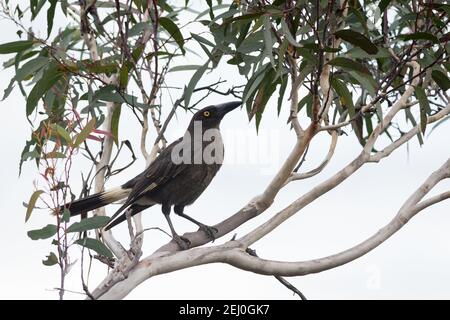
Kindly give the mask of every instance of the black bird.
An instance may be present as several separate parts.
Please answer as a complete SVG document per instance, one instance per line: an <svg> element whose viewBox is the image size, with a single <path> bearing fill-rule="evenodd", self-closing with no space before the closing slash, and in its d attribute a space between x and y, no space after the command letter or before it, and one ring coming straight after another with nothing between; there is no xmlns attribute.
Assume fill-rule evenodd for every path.
<svg viewBox="0 0 450 320"><path fill-rule="evenodd" d="M178 139L164 149L160 154L149 166L146 170L121 186L80 199L65 205L70 211L71 217L109 204L116 201L126 198L124 203L111 218L105 230L109 229L125 220L127 211L132 216L155 204L161 204L163 213L167 220L173 237L182 249L186 249L189 245L188 240L179 236L176 232L170 218L171 207L174 206L174 213L196 224L213 240L216 230L197 221L184 213L184 207L193 203L208 186L221 167L224 149L219 127L221 121L226 114L241 105L241 102L231 102L207 107L195 113L192 118L184 136Z"/></svg>

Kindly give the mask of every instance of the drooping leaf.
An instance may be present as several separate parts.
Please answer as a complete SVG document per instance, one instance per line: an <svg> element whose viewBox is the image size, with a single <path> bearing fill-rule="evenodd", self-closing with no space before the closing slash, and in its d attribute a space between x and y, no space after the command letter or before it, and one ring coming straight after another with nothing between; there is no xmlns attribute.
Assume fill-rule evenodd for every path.
<svg viewBox="0 0 450 320"><path fill-rule="evenodd" d="M271 45L273 44L272 37L272 29L271 31L272 26L268 15L264 15L263 17L264 21L264 36L265 52L268 57L269 57L272 67L275 68L275 62L272 50L273 46Z"/></svg>
<svg viewBox="0 0 450 320"><path fill-rule="evenodd" d="M75 222L67 228L66 232L70 233L73 232L81 232L104 227L110 220L110 218L105 216L95 216L89 218L83 219L79 222Z"/></svg>
<svg viewBox="0 0 450 320"><path fill-rule="evenodd" d="M66 129L57 124L55 124L55 128L57 133L60 137L64 139L65 142L72 146L72 140L69 133L68 133Z"/></svg>
<svg viewBox="0 0 450 320"><path fill-rule="evenodd" d="M133 37L138 35L145 30L150 30L152 29L152 25L148 22L140 22L133 25L128 32L128 37Z"/></svg>
<svg viewBox="0 0 450 320"><path fill-rule="evenodd" d="M188 84L185 91L185 99L184 97L185 104L186 109L189 105L192 94L198 82L203 75L205 71L206 71L208 67L209 61L208 61L195 72Z"/></svg>
<svg viewBox="0 0 450 320"><path fill-rule="evenodd" d="M296 40L291 33L288 26L283 18L282 20L281 18L281 24L282 30L285 35L286 39L294 46L297 47L301 47L301 46Z"/></svg>
<svg viewBox="0 0 450 320"><path fill-rule="evenodd" d="M434 35L430 33L424 32L415 32L417 33L408 34L404 34L398 35L398 38L404 41L415 40L426 40L431 41L434 43L439 43L439 39Z"/></svg>
<svg viewBox="0 0 450 320"><path fill-rule="evenodd" d="M64 74L54 66L49 68L45 71L43 76L35 85L28 96L26 106L26 115L28 116L32 114L35 109L40 98L44 96L47 92Z"/></svg>
<svg viewBox="0 0 450 320"><path fill-rule="evenodd" d="M161 17L159 20L160 25L165 29L176 42L182 51L183 54L185 54L184 43L184 39L177 25L170 19L166 17Z"/></svg>
<svg viewBox="0 0 450 320"><path fill-rule="evenodd" d="M169 72L186 71L196 70L203 66L201 65L179 65L181 66L176 66L170 69L169 68Z"/></svg>
<svg viewBox="0 0 450 320"><path fill-rule="evenodd" d="M288 76L286 75L281 78L281 83L279 91L279 95L277 105L277 112L278 116L280 114L284 96L287 86L288 80Z"/></svg>
<svg viewBox="0 0 450 320"><path fill-rule="evenodd" d="M407 121L408 119L415 128L417 125L417 123L409 107L403 110L405 110L405 114ZM419 132L418 130L417 137L420 145L423 145L423 138L420 130Z"/></svg>
<svg viewBox="0 0 450 320"><path fill-rule="evenodd" d="M40 56L36 58L25 63L21 68L17 70L15 77L16 81L23 81L35 72L47 65L49 62L49 58Z"/></svg>
<svg viewBox="0 0 450 320"><path fill-rule="evenodd" d="M370 74L362 73L354 71L349 71L349 74L360 84L362 88L366 89L371 96L374 97L375 95L375 89L377 84L374 78Z"/></svg>
<svg viewBox="0 0 450 320"><path fill-rule="evenodd" d="M31 20L34 20L46 2L46 0L30 0L30 7L32 15Z"/></svg>
<svg viewBox="0 0 450 320"><path fill-rule="evenodd" d="M209 46L214 47L216 46L210 41L206 39L205 38L193 33L191 33L192 38L194 38L197 42L202 43Z"/></svg>
<svg viewBox="0 0 450 320"><path fill-rule="evenodd" d="M27 235L33 240L46 239L51 237L55 235L57 231L57 229L56 225L50 224L48 224L48 225L41 229L33 230L27 232Z"/></svg>
<svg viewBox="0 0 450 320"><path fill-rule="evenodd" d="M450 81L448 77L442 72L438 70L433 70L432 73L432 77L433 79L443 91L449 90L450 88Z"/></svg>
<svg viewBox="0 0 450 320"><path fill-rule="evenodd" d="M107 248L105 244L96 239L90 238L81 238L83 239L78 239L75 243L89 249L93 250L99 254L105 256L109 258L113 258L113 255L111 251Z"/></svg>
<svg viewBox="0 0 450 320"><path fill-rule="evenodd" d="M50 4L50 6L47 12L47 33L48 37L50 36L53 26L53 22L55 14L56 6L58 2L58 0L49 0Z"/></svg>
<svg viewBox="0 0 450 320"><path fill-rule="evenodd" d="M32 47L34 43L33 41L29 40L26 40L22 41L17 41L6 43L0 45L0 54L6 54L18 52L21 52Z"/></svg>
<svg viewBox="0 0 450 320"><path fill-rule="evenodd" d="M127 87L129 79L129 68L128 63L124 63L120 69L119 76L119 86L121 89L125 89Z"/></svg>
<svg viewBox="0 0 450 320"><path fill-rule="evenodd" d="M264 78L265 72L270 68L270 64L265 64L261 69L254 73L247 83L244 89L243 94L243 103L246 103L255 92L256 90L259 86L261 82Z"/></svg>
<svg viewBox="0 0 450 320"><path fill-rule="evenodd" d="M96 119L94 118L92 118L80 132L74 138L73 146L76 148L80 146L87 138L95 128L96 124Z"/></svg>
<svg viewBox="0 0 450 320"><path fill-rule="evenodd" d="M119 142L119 124L121 112L121 105L117 105L114 110L113 113L111 123L111 132L113 136L114 142L115 142L117 146Z"/></svg>
<svg viewBox="0 0 450 320"><path fill-rule="evenodd" d="M369 74L370 76L370 71L362 64L356 61L352 60L348 58L341 57L337 57L328 62L328 64L335 66L341 67L345 69L353 70L364 74Z"/></svg>
<svg viewBox="0 0 450 320"><path fill-rule="evenodd" d="M36 190L38 191L33 192L28 203L27 209L26 212L25 221L26 223L29 219L31 215L37 201L39 197L45 191L41 190Z"/></svg>
<svg viewBox="0 0 450 320"><path fill-rule="evenodd" d="M333 88L336 92L341 100L341 104L347 108L349 113L351 119L355 114L355 109L353 101L352 96L346 85L341 81L335 77L332 77L331 84Z"/></svg>
<svg viewBox="0 0 450 320"><path fill-rule="evenodd" d="M370 54L375 54L379 51L378 50L377 46L372 43L366 36L356 31L348 29L344 29L346 30L340 30L334 33L336 34L334 35L354 45L359 47L365 51Z"/></svg>
<svg viewBox="0 0 450 320"><path fill-rule="evenodd" d="M415 86L415 94L418 100L419 100L420 110L420 126L422 134L425 134L427 123L427 113L429 112L430 108L427 96L426 95L425 90L421 87L417 86L416 88Z"/></svg>
<svg viewBox="0 0 450 320"><path fill-rule="evenodd" d="M214 6L213 5L212 10L228 9L231 6L228 4L219 4ZM208 8L197 15L194 20L196 21L198 20L207 14L209 14L210 10L209 8Z"/></svg>
<svg viewBox="0 0 450 320"><path fill-rule="evenodd" d="M381 0L378 6L380 10L380 12L384 12L387 8L389 5L391 1L392 0Z"/></svg>
<svg viewBox="0 0 450 320"><path fill-rule="evenodd" d="M276 72L273 68L269 68L271 69L264 75L264 79L262 81L254 99L251 110L248 115L250 121L254 115L255 117L255 121L257 132L259 129L260 124L262 117L264 111L268 101L276 89L276 87L280 81L280 79L276 79Z"/></svg>

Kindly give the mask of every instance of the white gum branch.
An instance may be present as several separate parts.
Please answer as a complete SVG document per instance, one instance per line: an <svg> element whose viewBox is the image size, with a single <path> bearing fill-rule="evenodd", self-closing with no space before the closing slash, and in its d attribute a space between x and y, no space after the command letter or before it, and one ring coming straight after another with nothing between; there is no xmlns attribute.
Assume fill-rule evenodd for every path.
<svg viewBox="0 0 450 320"><path fill-rule="evenodd" d="M186 251L156 255L143 259L128 273L128 277L107 290L97 289L92 294L101 299L122 299L138 285L151 277L162 274L200 265L212 263L226 263L241 269L265 275L300 276L320 272L334 268L355 260L379 246L399 230L415 215L422 210L431 205L450 198L450 191L420 202L438 182L450 176L450 158L440 168L430 175L422 185L407 199L394 218L386 225L373 235L357 245L336 254L308 261L287 262L267 260L252 256L245 252L246 246L239 241L231 241L219 246L196 248Z"/></svg>
<svg viewBox="0 0 450 320"><path fill-rule="evenodd" d="M103 142L101 158L96 165L96 171L94 187L94 192L97 193L104 190L105 178L105 173L111 159L112 150L114 142L113 137L109 135L105 135ZM102 231L102 238L105 243L111 250L115 256L119 258L126 255L126 251L123 247L114 237L111 231ZM101 58L98 52L97 42L92 34L87 33L83 34L84 41L89 51L90 55L92 61L99 61ZM111 132L112 116L117 104L108 101L106 104L107 111L106 118L103 124L103 130L107 132ZM103 73L100 77L104 83L113 84L117 84L117 79L116 75L108 77ZM106 212L104 207L95 210L95 214L101 216L106 216ZM82 21L85 13L83 7L80 10L80 21Z"/></svg>

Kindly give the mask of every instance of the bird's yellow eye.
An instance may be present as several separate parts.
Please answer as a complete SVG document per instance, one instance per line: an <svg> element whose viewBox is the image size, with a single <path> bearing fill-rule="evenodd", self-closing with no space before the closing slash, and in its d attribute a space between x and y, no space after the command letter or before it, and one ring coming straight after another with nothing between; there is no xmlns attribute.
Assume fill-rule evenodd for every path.
<svg viewBox="0 0 450 320"><path fill-rule="evenodd" d="M205 117L209 117L210 116L210 112L208 111L204 111L203 114Z"/></svg>

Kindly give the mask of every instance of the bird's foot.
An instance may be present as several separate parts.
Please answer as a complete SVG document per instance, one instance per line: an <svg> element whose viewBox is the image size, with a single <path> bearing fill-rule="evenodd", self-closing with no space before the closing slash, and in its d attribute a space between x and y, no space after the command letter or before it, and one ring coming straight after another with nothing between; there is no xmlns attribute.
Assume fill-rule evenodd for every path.
<svg viewBox="0 0 450 320"><path fill-rule="evenodd" d="M191 244L190 240L184 237L180 236L176 234L174 236L173 234L173 239L178 245L182 250L188 250Z"/></svg>
<svg viewBox="0 0 450 320"><path fill-rule="evenodd" d="M208 237L212 240L213 243L216 238L215 235L215 233L218 233L218 229L217 228L202 224L199 224L199 229L205 232Z"/></svg>

